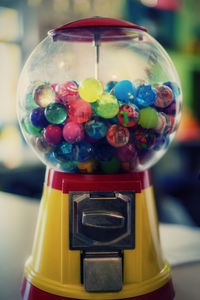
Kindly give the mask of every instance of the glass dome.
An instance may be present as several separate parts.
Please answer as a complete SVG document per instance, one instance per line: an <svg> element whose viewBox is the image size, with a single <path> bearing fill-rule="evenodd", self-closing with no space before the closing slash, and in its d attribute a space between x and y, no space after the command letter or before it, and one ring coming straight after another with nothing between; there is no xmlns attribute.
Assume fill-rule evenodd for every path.
<svg viewBox="0 0 200 300"><path fill-rule="evenodd" d="M179 78L172 62L166 52L158 42L147 33L145 29L124 21L104 18L92 18L85 20L70 23L49 32L47 37L37 46L25 64L19 81L17 103L19 123L26 140L44 163L58 171L69 173L85 173L102 174L125 173L142 171L150 167L158 161L167 150L175 134L180 118L182 96Z"/></svg>

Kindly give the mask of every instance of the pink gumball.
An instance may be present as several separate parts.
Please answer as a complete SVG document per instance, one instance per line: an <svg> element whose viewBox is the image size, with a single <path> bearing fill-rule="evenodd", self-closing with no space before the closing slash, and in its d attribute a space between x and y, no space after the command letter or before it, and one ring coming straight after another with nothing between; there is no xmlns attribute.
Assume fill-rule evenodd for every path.
<svg viewBox="0 0 200 300"><path fill-rule="evenodd" d="M70 143L79 142L84 139L84 131L83 127L79 124L72 121L66 123L63 129L63 136L66 141Z"/></svg>
<svg viewBox="0 0 200 300"><path fill-rule="evenodd" d="M57 125L49 125L45 128L44 135L44 136L47 142L51 144L57 144L61 141L62 137L62 129Z"/></svg>

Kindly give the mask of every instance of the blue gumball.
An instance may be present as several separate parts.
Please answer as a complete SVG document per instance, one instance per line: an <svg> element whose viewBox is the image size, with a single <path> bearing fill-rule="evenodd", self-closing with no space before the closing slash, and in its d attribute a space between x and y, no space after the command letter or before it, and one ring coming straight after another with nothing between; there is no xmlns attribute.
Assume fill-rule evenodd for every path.
<svg viewBox="0 0 200 300"><path fill-rule="evenodd" d="M110 81L105 85L104 90L105 92L110 93L111 93L113 89L117 83L117 81Z"/></svg>
<svg viewBox="0 0 200 300"><path fill-rule="evenodd" d="M56 160L58 160L60 162L65 162L72 158L72 144L65 141L60 144L59 144L54 148L53 153L54 156Z"/></svg>
<svg viewBox="0 0 200 300"><path fill-rule="evenodd" d="M89 160L93 157L94 151L94 149L91 143L85 140L81 142L73 144L73 148L72 151L73 157L76 161L80 162L84 162Z"/></svg>
<svg viewBox="0 0 200 300"><path fill-rule="evenodd" d="M74 160L72 156L71 158L70 158L61 164L61 169L66 172L69 173L75 173L77 170L77 161Z"/></svg>
<svg viewBox="0 0 200 300"><path fill-rule="evenodd" d="M133 100L135 97L136 89L132 82L128 80L122 80L115 85L114 90L114 94L116 98L120 101L124 103L128 103L133 102Z"/></svg>
<svg viewBox="0 0 200 300"><path fill-rule="evenodd" d="M102 162L109 161L114 157L116 153L116 149L109 144L108 143L106 140L102 140L98 142L97 142L94 147L94 155L97 160Z"/></svg>
<svg viewBox="0 0 200 300"><path fill-rule="evenodd" d="M42 128L46 127L49 124L45 116L44 112L44 108L40 107L39 107L37 108L36 108L31 112L30 119L32 123L35 127Z"/></svg>
<svg viewBox="0 0 200 300"><path fill-rule="evenodd" d="M108 126L105 121L104 121L99 118L94 118L85 123L85 131L88 136L93 139L97 140L102 138L106 136L108 130Z"/></svg>
<svg viewBox="0 0 200 300"><path fill-rule="evenodd" d="M155 88L152 87L152 85L148 85L142 84L137 89L135 97L133 101L134 104L141 108L145 107L150 106L154 103L157 97L157 93Z"/></svg>

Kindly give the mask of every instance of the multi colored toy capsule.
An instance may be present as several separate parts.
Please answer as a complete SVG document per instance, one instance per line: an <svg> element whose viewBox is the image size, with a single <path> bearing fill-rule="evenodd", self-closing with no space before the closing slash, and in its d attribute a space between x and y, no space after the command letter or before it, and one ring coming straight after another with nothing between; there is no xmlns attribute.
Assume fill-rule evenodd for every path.
<svg viewBox="0 0 200 300"><path fill-rule="evenodd" d="M155 102L154 103L155 106L159 108L165 108L169 106L173 101L173 93L171 89L168 86L162 85L155 87L157 93L157 97Z"/></svg>
<svg viewBox="0 0 200 300"><path fill-rule="evenodd" d="M78 94L78 88L76 84L72 81L67 81L67 82L56 84L55 88L56 94L58 98L59 101L64 104L70 104L73 100L77 98Z"/></svg>
<svg viewBox="0 0 200 300"><path fill-rule="evenodd" d="M109 129L106 137L109 144L110 144L114 147L119 148L117 147L121 147L127 144L129 140L130 134L128 129L120 125L113 124Z"/></svg>
<svg viewBox="0 0 200 300"><path fill-rule="evenodd" d="M136 125L139 120L139 114L140 116L139 110L136 105L132 104L126 105L121 106L119 110L118 119L119 123L126 127L131 127L135 125Z"/></svg>

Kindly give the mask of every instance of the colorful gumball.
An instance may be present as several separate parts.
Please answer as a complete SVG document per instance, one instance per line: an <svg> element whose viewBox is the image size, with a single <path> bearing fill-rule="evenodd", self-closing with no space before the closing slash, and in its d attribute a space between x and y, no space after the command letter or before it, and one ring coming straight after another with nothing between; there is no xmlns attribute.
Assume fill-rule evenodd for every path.
<svg viewBox="0 0 200 300"><path fill-rule="evenodd" d="M155 133L151 130L140 128L138 128L138 129L134 131L134 143L137 149L142 150L150 149L153 145L155 143L156 139Z"/></svg>
<svg viewBox="0 0 200 300"><path fill-rule="evenodd" d="M97 102L96 105L96 111L97 115L103 118L108 119L115 117L118 114L119 110L119 105L117 100L115 96L112 95L107 93L103 93L103 94Z"/></svg>
<svg viewBox="0 0 200 300"><path fill-rule="evenodd" d="M46 84L44 84L37 86L33 91L33 96L36 103L37 104L42 107L45 107L49 104L55 101L56 97L56 96L55 92L51 86Z"/></svg>
<svg viewBox="0 0 200 300"><path fill-rule="evenodd" d="M130 105L124 105L120 107L118 117L119 123L126 127L131 127L135 125L136 125L139 120L139 110L136 105L130 104L132 105L128 104Z"/></svg>
<svg viewBox="0 0 200 300"><path fill-rule="evenodd" d="M173 101L173 93L171 89L167 86L163 85L159 85L161 86L156 86L155 88L157 92L157 97L155 102L154 103L155 106L159 108L165 108L169 106Z"/></svg>
<svg viewBox="0 0 200 300"><path fill-rule="evenodd" d="M67 116L67 112L66 107L62 104L58 102L56 102L49 104L45 109L45 116L48 121L49 122L53 124L60 124L64 122L66 120Z"/></svg>
<svg viewBox="0 0 200 300"><path fill-rule="evenodd" d="M175 116L177 111L178 111L176 106L176 102L174 101L166 108L162 110L166 113L164 114Z"/></svg>
<svg viewBox="0 0 200 300"><path fill-rule="evenodd" d="M114 88L117 83L117 81L110 81L105 85L104 90L104 91L108 93L112 93L112 92Z"/></svg>
<svg viewBox="0 0 200 300"><path fill-rule="evenodd" d="M49 151L51 152L44 154L44 157L47 161L48 159L49 165L49 166L56 169L57 168L59 169L61 165L60 163L62 163L56 159L54 155L53 151Z"/></svg>
<svg viewBox="0 0 200 300"><path fill-rule="evenodd" d="M36 136L40 135L41 131L41 128L35 127L30 120L30 119L31 118L27 117L23 120L22 125L23 123L23 127L27 133L31 135Z"/></svg>
<svg viewBox="0 0 200 300"><path fill-rule="evenodd" d="M158 120L158 113L154 108L148 107L146 107L140 110L140 115L138 124L142 127L148 129L155 128L157 126Z"/></svg>
<svg viewBox="0 0 200 300"><path fill-rule="evenodd" d="M108 142L114 147L119 148L117 147L121 147L128 143L130 134L129 135L129 130L127 128L120 125L114 124L109 129L106 137Z"/></svg>
<svg viewBox="0 0 200 300"><path fill-rule="evenodd" d="M81 83L78 89L80 97L86 101L90 102L94 102L98 99L99 99L103 92L103 86L101 82L93 78L89 78L81 82Z"/></svg>
<svg viewBox="0 0 200 300"><path fill-rule="evenodd" d="M170 133L174 132L177 128L176 129L177 125L175 122L175 117L172 115L168 115L168 119L170 120L169 125L169 133Z"/></svg>
<svg viewBox="0 0 200 300"><path fill-rule="evenodd" d="M76 84L72 81L68 81L60 84L57 84L55 88L56 94L60 101L64 104L68 104L72 102L73 100L77 98L78 94L78 88Z"/></svg>
<svg viewBox="0 0 200 300"><path fill-rule="evenodd" d="M72 158L74 157L71 157L67 159L63 162L62 161L61 168L64 172L71 173L72 173L76 172L77 168L77 162Z"/></svg>
<svg viewBox="0 0 200 300"><path fill-rule="evenodd" d="M38 136L37 138L36 136L35 143L35 148L39 151L43 153L48 153L52 150L53 146L52 144L48 143L46 139L45 140L44 136Z"/></svg>
<svg viewBox="0 0 200 300"><path fill-rule="evenodd" d="M145 84L141 84L137 89L135 97L133 101L133 103L137 105L140 108L147 107L153 104L155 101L157 97L157 93L155 89L155 88L152 87L152 85Z"/></svg>
<svg viewBox="0 0 200 300"><path fill-rule="evenodd" d="M55 101L60 101L60 99L56 93L56 88L58 84L59 83L54 83L50 85L54 91L56 95Z"/></svg>
<svg viewBox="0 0 200 300"><path fill-rule="evenodd" d="M175 131L178 123L177 119L182 105L176 99L180 94L180 89L177 84L170 81L161 84L157 82L151 83L139 78L132 82L128 80L116 81L110 81L103 87L101 82L93 78L88 78L79 85L73 81L51 83L38 81L32 82L23 98L23 107L26 111L26 117L22 119L22 125L33 148L40 154L43 161L56 170L68 173L91 174L100 173L107 174L136 172L147 168L151 162L159 157L158 151L162 154L168 147L171 139L170 134Z"/></svg>
<svg viewBox="0 0 200 300"><path fill-rule="evenodd" d="M114 156L110 161L105 161L100 163L101 168L104 173L107 174L113 174L119 172L120 166L120 162L117 157Z"/></svg>
<svg viewBox="0 0 200 300"><path fill-rule="evenodd" d="M161 135L162 135L169 132L170 127L171 123L169 118L165 113L161 112L162 113L158 113L158 122L156 126L154 128L155 132Z"/></svg>
<svg viewBox="0 0 200 300"><path fill-rule="evenodd" d="M75 122L79 123L83 123L89 120L92 113L92 109L90 103L87 102L81 99L78 98L72 102L69 106L68 112L69 116L70 119Z"/></svg>
<svg viewBox="0 0 200 300"><path fill-rule="evenodd" d="M115 85L114 90L114 94L117 99L124 103L128 103L132 102L135 97L136 89L132 82L128 80L122 80Z"/></svg>
<svg viewBox="0 0 200 300"><path fill-rule="evenodd" d="M104 138L103 140L102 140L98 142L94 145L94 154L95 158L99 161L109 161L114 157L116 153L116 149L109 144L108 143Z"/></svg>
<svg viewBox="0 0 200 300"><path fill-rule="evenodd" d="M117 155L118 159L122 162L127 162L135 159L137 154L137 151L134 144L132 143L127 143L126 145L119 148L117 148Z"/></svg>
<svg viewBox="0 0 200 300"><path fill-rule="evenodd" d="M80 162L84 162L89 160L93 157L94 151L93 147L91 143L87 141L83 141L78 143L73 144L73 157L76 161Z"/></svg>
<svg viewBox="0 0 200 300"><path fill-rule="evenodd" d="M44 132L44 136L47 142L51 144L59 144L61 142L62 136L62 129L57 125L51 125L53 124L49 125L45 128Z"/></svg>
<svg viewBox="0 0 200 300"><path fill-rule="evenodd" d="M84 130L82 125L74 122L72 121L68 121L63 128L63 138L68 142L73 143L82 141L84 138Z"/></svg>
<svg viewBox="0 0 200 300"><path fill-rule="evenodd" d="M32 123L35 127L42 128L46 127L48 124L48 122L45 116L44 112L44 108L40 107L39 107L35 109L31 112L30 117L30 119Z"/></svg>
<svg viewBox="0 0 200 300"><path fill-rule="evenodd" d="M26 96L25 102L24 105L27 110L27 111L31 111L36 108L39 107L35 101L33 97L32 92L30 94L29 92Z"/></svg>
<svg viewBox="0 0 200 300"><path fill-rule="evenodd" d="M106 122L99 118L94 118L85 123L85 131L88 136L93 139L97 140L102 138L106 136L108 129L108 124L107 126Z"/></svg>
<svg viewBox="0 0 200 300"><path fill-rule="evenodd" d="M173 94L173 100L175 100L177 96L178 97L180 94L180 89L178 85L174 82L169 81L162 84L166 86L167 86L172 90Z"/></svg>
<svg viewBox="0 0 200 300"><path fill-rule="evenodd" d="M95 172L97 169L97 163L95 159L93 157L91 160L84 162L78 162L78 164L77 165L80 172L86 174L95 173Z"/></svg>
<svg viewBox="0 0 200 300"><path fill-rule="evenodd" d="M72 149L73 145L72 144L65 141L63 142L62 143L57 145L53 150L53 154L56 160L60 161L58 162L63 162L68 161L72 159Z"/></svg>
<svg viewBox="0 0 200 300"><path fill-rule="evenodd" d="M126 172L131 173L129 172L134 172L136 169L136 161L138 160L134 159L129 161L123 162L121 162L121 166L122 170L124 170Z"/></svg>

